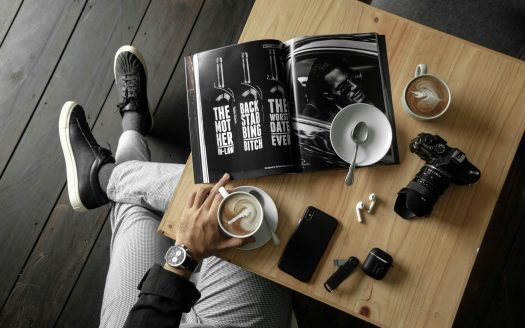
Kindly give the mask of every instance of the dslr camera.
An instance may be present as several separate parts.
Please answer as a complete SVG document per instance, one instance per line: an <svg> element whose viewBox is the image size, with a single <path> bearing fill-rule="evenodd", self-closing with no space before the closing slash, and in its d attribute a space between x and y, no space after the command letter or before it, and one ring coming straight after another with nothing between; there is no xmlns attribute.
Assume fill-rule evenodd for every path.
<svg viewBox="0 0 525 328"><path fill-rule="evenodd" d="M458 185L470 185L479 180L481 173L474 165L467 160L466 156L461 150L447 146L447 142L438 135L434 135L426 133L421 133L410 142L409 148L411 152L417 155L426 162L416 175L414 179L404 188L399 191L394 208L396 213L405 219L409 219L414 217L429 216L435 203L439 197L447 188L451 182Z"/></svg>

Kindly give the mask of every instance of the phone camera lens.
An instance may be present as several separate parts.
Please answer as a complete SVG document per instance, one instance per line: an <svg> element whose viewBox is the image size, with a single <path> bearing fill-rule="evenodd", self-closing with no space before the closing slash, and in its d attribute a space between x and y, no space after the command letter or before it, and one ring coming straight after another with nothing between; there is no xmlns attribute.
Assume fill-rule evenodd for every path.
<svg viewBox="0 0 525 328"><path fill-rule="evenodd" d="M314 211L309 211L307 214L306 219L307 217L307 221L310 221L312 218L314 213L312 212Z"/></svg>

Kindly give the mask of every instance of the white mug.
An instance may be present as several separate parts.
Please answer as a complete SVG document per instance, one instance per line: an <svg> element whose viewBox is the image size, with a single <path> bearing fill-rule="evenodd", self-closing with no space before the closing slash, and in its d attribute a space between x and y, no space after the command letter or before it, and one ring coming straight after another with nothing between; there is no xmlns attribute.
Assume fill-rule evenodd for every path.
<svg viewBox="0 0 525 328"><path fill-rule="evenodd" d="M406 85L401 96L401 101L403 109L412 117L421 120L429 120L437 118L441 116L447 111L450 106L452 98L450 89L446 83L437 76L427 73L427 64L419 64L416 68L415 75Z"/></svg>
<svg viewBox="0 0 525 328"><path fill-rule="evenodd" d="M217 210L217 218L219 227L223 233L230 237L241 238L246 238L255 234L260 228L262 224L264 212L261 204L255 196L247 192L241 191L237 191L230 193L223 187L219 188L219 192L223 198ZM229 217L223 217L223 210L229 211ZM233 208L224 209L225 205L234 201L231 205ZM242 215L244 212L246 215Z"/></svg>

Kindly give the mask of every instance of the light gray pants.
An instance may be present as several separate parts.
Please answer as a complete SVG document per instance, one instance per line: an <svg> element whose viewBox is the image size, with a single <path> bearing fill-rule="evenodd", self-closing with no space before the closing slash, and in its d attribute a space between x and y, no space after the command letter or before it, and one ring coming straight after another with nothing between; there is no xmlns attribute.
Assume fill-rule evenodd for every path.
<svg viewBox="0 0 525 328"><path fill-rule="evenodd" d="M158 224L182 173L183 164L150 163L150 153L145 138L135 131L125 131L120 138L116 154L116 166L111 175L107 190L108 197L112 202L110 217L112 233L110 252L110 264L105 286L100 325L102 327L122 327L131 308L137 301L139 293L137 287L144 274L155 263L164 264L164 254L173 241L157 233ZM201 293L201 298L188 314L183 315L180 327L286 327L290 326L291 306L291 291L272 282L215 257L211 257L203 261L198 282L196 286Z"/></svg>

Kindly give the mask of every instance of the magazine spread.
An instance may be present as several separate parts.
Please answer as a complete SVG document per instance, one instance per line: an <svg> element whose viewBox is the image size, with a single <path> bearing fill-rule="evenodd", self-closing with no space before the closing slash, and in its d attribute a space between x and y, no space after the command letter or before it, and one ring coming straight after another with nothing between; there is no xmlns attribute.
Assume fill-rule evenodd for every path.
<svg viewBox="0 0 525 328"><path fill-rule="evenodd" d="M395 126L392 108L384 37L373 33L366 34L302 37L283 42L276 40L261 40L212 50L186 57L186 83L188 95L188 110L195 183L208 183L217 181L226 171L235 179L295 172L312 171L333 168L348 168L348 164L336 155L330 144L330 124L336 113L349 104L363 102L370 103L384 112L393 127ZM391 149L380 162L386 164L399 163L395 131Z"/></svg>

